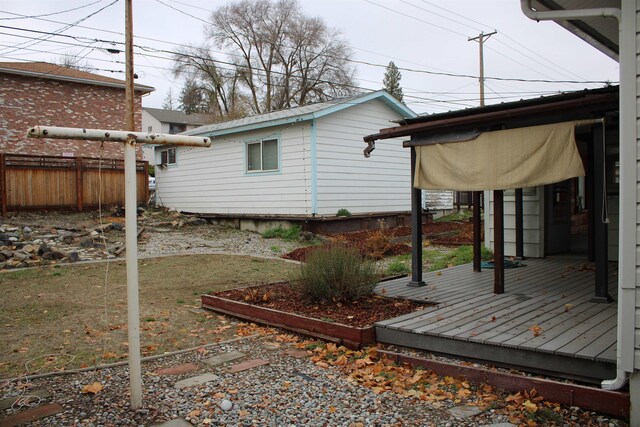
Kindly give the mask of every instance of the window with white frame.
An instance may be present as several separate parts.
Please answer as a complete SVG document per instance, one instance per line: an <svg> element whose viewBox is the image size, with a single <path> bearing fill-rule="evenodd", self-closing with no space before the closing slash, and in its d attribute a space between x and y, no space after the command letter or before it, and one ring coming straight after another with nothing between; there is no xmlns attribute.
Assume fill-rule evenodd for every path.
<svg viewBox="0 0 640 427"><path fill-rule="evenodd" d="M247 167L247 172L252 172L275 171L279 170L278 139L273 138L252 142L248 142L246 146L247 157L246 161Z"/></svg>
<svg viewBox="0 0 640 427"><path fill-rule="evenodd" d="M160 163L163 165L169 165L176 164L176 151L175 147L171 147L171 148L164 149L160 151L160 155L161 159Z"/></svg>

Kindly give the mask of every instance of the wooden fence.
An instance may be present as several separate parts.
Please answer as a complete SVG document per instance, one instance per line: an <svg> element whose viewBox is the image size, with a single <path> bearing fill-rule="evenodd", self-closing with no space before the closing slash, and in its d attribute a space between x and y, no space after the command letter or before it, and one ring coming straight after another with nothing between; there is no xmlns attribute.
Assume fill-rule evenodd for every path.
<svg viewBox="0 0 640 427"><path fill-rule="evenodd" d="M100 202L103 206L124 205L125 190L124 161L120 159L104 159L80 157L64 157L8 154L0 153L0 194L2 214L4 217L8 211L58 209L71 209L80 211L97 208ZM148 199L148 161L136 161L137 187L137 203L146 203Z"/></svg>

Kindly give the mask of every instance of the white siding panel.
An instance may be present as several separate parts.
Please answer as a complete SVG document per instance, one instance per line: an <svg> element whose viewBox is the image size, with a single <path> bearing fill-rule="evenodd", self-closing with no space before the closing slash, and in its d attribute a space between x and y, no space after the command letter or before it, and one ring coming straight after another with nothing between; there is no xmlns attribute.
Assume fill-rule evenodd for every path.
<svg viewBox="0 0 640 427"><path fill-rule="evenodd" d="M453 209L454 201L454 191L430 190L423 190L424 204L424 208L432 210L449 209Z"/></svg>
<svg viewBox="0 0 640 427"><path fill-rule="evenodd" d="M178 147L177 152L177 164L163 170L157 169L157 203L180 211L201 213L224 214L287 215L307 215L311 213L310 174L310 122L237 134L212 140L211 148ZM246 141L277 136L280 143L280 171L272 173L245 173L245 145Z"/></svg>
<svg viewBox="0 0 640 427"><path fill-rule="evenodd" d="M523 251L525 257L542 257L544 254L543 239L543 231L541 227L543 220L542 204L541 201L544 196L544 187L537 187L535 194L528 195L525 189L523 199ZM504 196L504 250L505 256L515 256L515 195L507 193ZM488 227L489 231L488 236L485 237L486 245L493 250L494 246L494 235L493 214L494 210L493 197L493 192L489 192L490 196L489 198L488 209L485 210L485 218L488 218Z"/></svg>
<svg viewBox="0 0 640 427"><path fill-rule="evenodd" d="M368 213L410 210L410 150L402 147L402 140L396 139L377 141L375 150L368 159L363 156L363 150L366 146L362 138L368 134L377 133L379 129L395 126L391 121L403 118L381 101L375 100L317 119L317 185L318 215L335 215L339 209L346 208L352 213Z"/></svg>

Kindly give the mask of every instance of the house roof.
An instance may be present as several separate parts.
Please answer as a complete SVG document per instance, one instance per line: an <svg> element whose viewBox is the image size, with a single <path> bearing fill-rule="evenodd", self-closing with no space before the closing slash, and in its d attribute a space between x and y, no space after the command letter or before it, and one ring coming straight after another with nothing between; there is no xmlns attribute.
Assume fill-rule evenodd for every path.
<svg viewBox="0 0 640 427"><path fill-rule="evenodd" d="M517 127L524 123L528 126L533 121L537 120L541 122L548 121L577 120L617 109L619 100L619 86L610 86L605 88L591 89L504 103L409 118L401 122L401 126L390 128L382 129L377 133L364 137L365 142L370 142L382 139L401 137L428 132L444 132L465 127L470 128L485 128L501 126L512 127Z"/></svg>
<svg viewBox="0 0 640 427"><path fill-rule="evenodd" d="M556 20L555 22L577 36L583 39L613 59L618 60L619 50L619 38L618 23L616 19L612 18L606 18L600 17L583 18L579 20ZM589 8L615 8L620 9L622 0L532 0L531 5L537 11L562 10L577 10Z"/></svg>
<svg viewBox="0 0 640 427"><path fill-rule="evenodd" d="M185 132L186 135L206 135L212 137L258 129L267 128L280 125L316 119L329 114L376 99L382 101L403 117L416 117L415 113L384 90L374 92L320 103L311 104L254 116L204 126Z"/></svg>
<svg viewBox="0 0 640 427"><path fill-rule="evenodd" d="M121 88L125 88L126 82L124 81L59 65L43 62L0 62L0 73L12 74L40 78L103 86ZM134 84L135 90L145 93L153 92L156 89L152 87L140 84Z"/></svg>
<svg viewBox="0 0 640 427"><path fill-rule="evenodd" d="M166 123L170 123L202 126L212 121L212 116L208 114L192 113L188 114L182 111L153 108L148 108L146 107L142 110L147 112L152 116L161 122Z"/></svg>

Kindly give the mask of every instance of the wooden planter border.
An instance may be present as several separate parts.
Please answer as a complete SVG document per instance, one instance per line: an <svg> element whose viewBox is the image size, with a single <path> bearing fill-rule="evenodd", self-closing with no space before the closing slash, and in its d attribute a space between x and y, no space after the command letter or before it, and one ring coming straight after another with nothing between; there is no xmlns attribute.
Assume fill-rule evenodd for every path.
<svg viewBox="0 0 640 427"><path fill-rule="evenodd" d="M360 348L369 344L375 343L376 339L374 325L362 328L354 327L316 319L272 309L249 304L213 295L203 295L201 299L203 308L251 321L277 327L295 332L320 338L342 344L349 348L354 349Z"/></svg>

